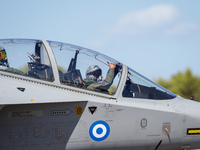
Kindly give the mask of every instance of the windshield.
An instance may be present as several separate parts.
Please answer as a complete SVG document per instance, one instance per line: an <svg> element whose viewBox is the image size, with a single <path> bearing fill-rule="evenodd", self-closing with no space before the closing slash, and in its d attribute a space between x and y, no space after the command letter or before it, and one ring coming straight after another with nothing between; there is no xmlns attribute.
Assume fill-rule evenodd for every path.
<svg viewBox="0 0 200 150"><path fill-rule="evenodd" d="M169 91L157 84L151 81L133 70L129 68L128 69L128 74L126 83L122 94L124 98L125 97L134 98L152 99L158 99L162 100L167 99L171 99L176 97L176 95Z"/></svg>
<svg viewBox="0 0 200 150"><path fill-rule="evenodd" d="M51 41L47 41L50 45L52 49L55 56L58 68L58 70L60 77L60 82L63 84L69 85L96 91L104 93L113 94L116 92L117 88L121 75L121 71L122 67L121 63L111 58L94 51L89 49L65 43Z"/></svg>

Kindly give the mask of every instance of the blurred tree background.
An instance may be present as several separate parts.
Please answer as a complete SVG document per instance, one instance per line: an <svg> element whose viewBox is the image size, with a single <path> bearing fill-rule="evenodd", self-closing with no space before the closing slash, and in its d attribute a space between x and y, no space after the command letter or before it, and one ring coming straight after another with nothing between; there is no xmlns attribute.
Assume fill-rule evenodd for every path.
<svg viewBox="0 0 200 150"><path fill-rule="evenodd" d="M199 101L200 101L200 77L196 75L193 75L193 74L191 70L192 69L188 69L184 72L179 72L175 75L173 76L168 80L167 80L160 78L155 81L156 82L167 89L176 94L179 95L184 98L189 99L190 99L191 96L194 96L194 100Z"/></svg>

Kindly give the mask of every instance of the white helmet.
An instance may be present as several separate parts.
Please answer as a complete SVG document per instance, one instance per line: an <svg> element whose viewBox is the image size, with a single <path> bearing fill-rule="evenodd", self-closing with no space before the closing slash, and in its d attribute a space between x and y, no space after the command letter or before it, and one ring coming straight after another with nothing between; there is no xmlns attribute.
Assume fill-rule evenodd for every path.
<svg viewBox="0 0 200 150"><path fill-rule="evenodd" d="M97 81L102 74L102 71L99 66L95 65L93 65L89 67L86 71L86 79L88 80L92 80Z"/></svg>

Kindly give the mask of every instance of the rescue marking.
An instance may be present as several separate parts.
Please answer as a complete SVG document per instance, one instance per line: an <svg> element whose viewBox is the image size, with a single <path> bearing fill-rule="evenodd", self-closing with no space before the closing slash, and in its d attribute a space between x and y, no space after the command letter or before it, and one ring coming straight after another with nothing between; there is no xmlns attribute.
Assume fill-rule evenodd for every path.
<svg viewBox="0 0 200 150"><path fill-rule="evenodd" d="M109 126L105 121L100 120L95 122L90 126L89 133L91 138L95 141L102 141L106 139L109 135L110 131L110 127Z"/></svg>
<svg viewBox="0 0 200 150"><path fill-rule="evenodd" d="M59 110L52 110L51 113L52 116L65 115L67 116L71 114L73 111L70 110L66 108L67 109Z"/></svg>
<svg viewBox="0 0 200 150"><path fill-rule="evenodd" d="M16 88L22 92L26 91L24 90L26 89L22 87L18 87Z"/></svg>
<svg viewBox="0 0 200 150"><path fill-rule="evenodd" d="M96 106L90 106L92 107L88 107L90 112L91 112L92 116L93 115L97 108Z"/></svg>
<svg viewBox="0 0 200 150"><path fill-rule="evenodd" d="M84 110L82 106L80 106L80 105L76 107L75 110L76 115L82 115L83 111Z"/></svg>
<svg viewBox="0 0 200 150"><path fill-rule="evenodd" d="M29 99L33 102L35 101L33 99Z"/></svg>
<svg viewBox="0 0 200 150"><path fill-rule="evenodd" d="M143 118L140 123L141 127L144 128L147 126L147 119L145 118Z"/></svg>
<svg viewBox="0 0 200 150"><path fill-rule="evenodd" d="M191 129L187 129L187 135L189 135L200 134L200 128L189 128Z"/></svg>
<svg viewBox="0 0 200 150"><path fill-rule="evenodd" d="M34 111L30 110L26 110L28 111L19 111L9 112L9 118L22 118L23 117L28 119L26 120L29 120L31 116L32 117L39 117L43 116L43 111L41 110L32 110Z"/></svg>

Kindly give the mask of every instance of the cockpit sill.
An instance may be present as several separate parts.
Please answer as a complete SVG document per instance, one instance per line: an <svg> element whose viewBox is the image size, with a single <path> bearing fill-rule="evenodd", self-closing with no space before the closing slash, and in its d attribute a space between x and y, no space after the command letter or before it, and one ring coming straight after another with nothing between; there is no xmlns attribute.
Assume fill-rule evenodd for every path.
<svg viewBox="0 0 200 150"><path fill-rule="evenodd" d="M129 68L123 64L109 57L89 49L65 43L51 41L41 40L17 39L4 39L0 41L0 47L6 51L7 55L6 60L3 60L4 67L14 68L21 71L16 71L13 74L11 71L5 70L0 69L0 75L5 77L14 78L18 80L25 81L65 90L88 95L104 98L115 100L119 97L128 98L133 98L157 100L168 100L172 99L176 97L176 95L144 77L133 70ZM98 87L98 91L87 89L88 84L85 79L87 79L87 67L95 64L100 69L102 73L98 77L97 81L99 85L105 81L101 77L107 78L108 72L108 63L114 62L116 65L114 76L112 80L106 87L101 86ZM27 54L29 56L30 62L27 58ZM83 81L86 86L86 89L83 85ZM86 77L84 72L86 69ZM91 79L91 74L90 72L89 76ZM99 88L101 90L99 93ZM107 94L104 92L107 91ZM70 83L74 83L73 85Z"/></svg>
<svg viewBox="0 0 200 150"><path fill-rule="evenodd" d="M20 83L24 81L25 82L29 84L43 85L43 86L55 88L61 90L72 92L79 94L82 94L94 97L104 98L116 101L116 93L112 95L98 92L93 91L84 89L82 88L75 87L67 85L61 83L59 84L54 81L48 82L50 81L42 80L40 78L40 80L26 76L24 76L7 72L0 70L0 77L10 78L11 79L18 80ZM75 100L66 100L67 102L82 101L87 101L83 99L77 99ZM48 102L50 103L52 101L35 101L35 103L44 103ZM24 88L18 84L19 86L16 87L16 89L19 88ZM20 103L21 102L16 102L16 104L24 104L24 102ZM6 103L2 104L0 101L0 105L7 105ZM63 102L65 101L61 101L59 102ZM27 103L31 103L33 102L29 102ZM58 102L60 101L55 101Z"/></svg>

